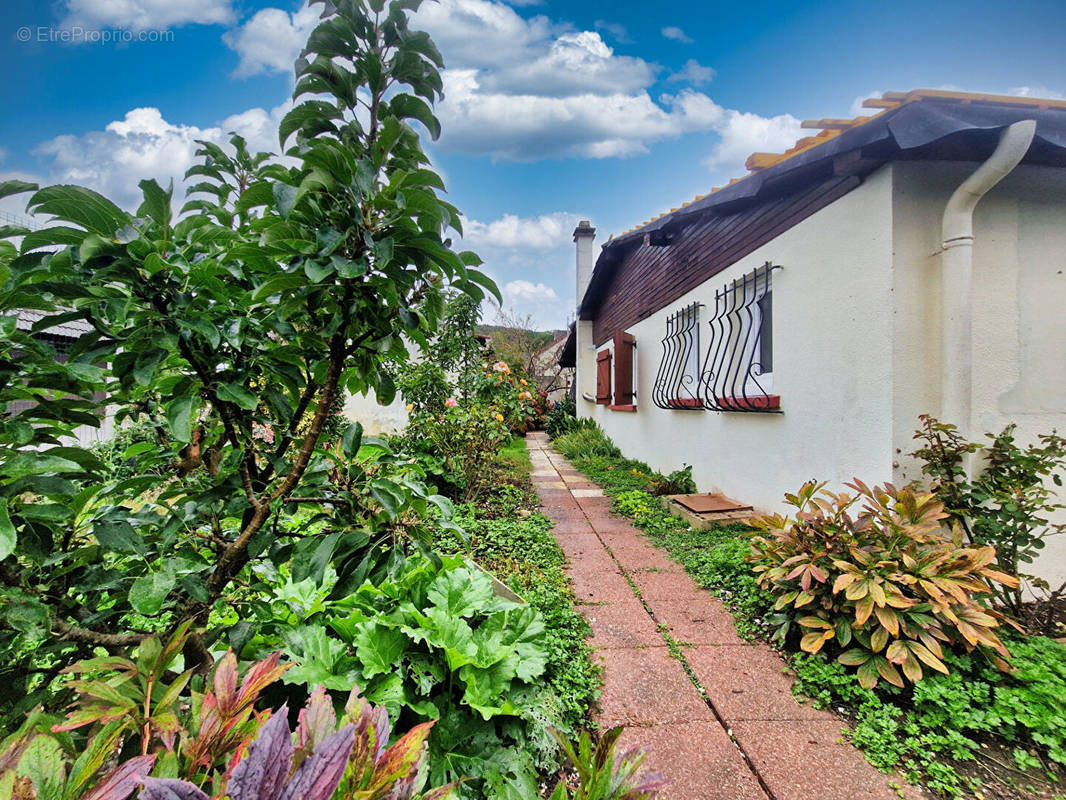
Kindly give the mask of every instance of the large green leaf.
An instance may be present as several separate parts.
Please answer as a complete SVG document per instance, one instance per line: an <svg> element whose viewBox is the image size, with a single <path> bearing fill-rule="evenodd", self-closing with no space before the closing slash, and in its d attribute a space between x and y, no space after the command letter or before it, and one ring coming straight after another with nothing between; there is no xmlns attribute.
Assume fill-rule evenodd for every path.
<svg viewBox="0 0 1066 800"><path fill-rule="evenodd" d="M493 600L492 581L483 573L464 568L443 571L431 584L427 593L428 600L451 616L458 617L470 617L476 612L489 607Z"/></svg>
<svg viewBox="0 0 1066 800"><path fill-rule="evenodd" d="M9 501L5 498L0 501L0 561L13 553L16 545L16 532L10 518L7 505Z"/></svg>
<svg viewBox="0 0 1066 800"><path fill-rule="evenodd" d="M217 393L218 398L223 401L233 403L245 410L255 410L258 404L258 401L255 395L243 386L233 383L227 383L219 386Z"/></svg>
<svg viewBox="0 0 1066 800"><path fill-rule="evenodd" d="M38 735L31 741L19 760L16 771L18 775L27 778L32 782L37 800L59 800L65 779L65 768L62 750L58 742L52 736Z"/></svg>
<svg viewBox="0 0 1066 800"><path fill-rule="evenodd" d="M144 542L129 522L125 520L104 519L96 521L93 526L92 533L102 547L115 552L132 553L144 552Z"/></svg>
<svg viewBox="0 0 1066 800"><path fill-rule="evenodd" d="M180 443L189 443L192 438L192 411L194 398L190 396L179 396L166 405L166 416L169 427L176 441Z"/></svg>
<svg viewBox="0 0 1066 800"><path fill-rule="evenodd" d="M46 453L19 453L2 465L2 471L7 477L16 478L24 476L59 472L65 473L82 471L81 465L67 458L51 455Z"/></svg>
<svg viewBox="0 0 1066 800"><path fill-rule="evenodd" d="M175 575L168 570L164 569L157 572L149 573L136 579L131 586L128 597L130 604L137 612L146 616L152 616L161 610L167 596L174 588L176 581Z"/></svg>
<svg viewBox="0 0 1066 800"><path fill-rule="evenodd" d="M355 638L356 653L362 663L364 679L369 680L380 674L390 673L397 669L401 658L410 642L407 636L401 631L384 627L372 621L364 622Z"/></svg>
<svg viewBox="0 0 1066 800"><path fill-rule="evenodd" d="M29 204L33 213L51 214L59 219L80 225L89 231L109 236L129 221L129 216L116 205L98 193L84 187L73 185L55 185L41 189L34 194Z"/></svg>
<svg viewBox="0 0 1066 800"><path fill-rule="evenodd" d="M173 179L170 183L166 191L153 179L143 180L138 184L143 194L144 200L138 211L139 215L148 217L164 228L169 227L172 215L171 200L173 192Z"/></svg>
<svg viewBox="0 0 1066 800"><path fill-rule="evenodd" d="M19 180L7 180L5 181L0 181L0 198L1 198L38 189L38 184Z"/></svg>
<svg viewBox="0 0 1066 800"><path fill-rule="evenodd" d="M410 94L397 94L390 102L390 112L400 118L414 119L422 123L431 134L432 139L436 140L440 136L441 130L440 122L435 116L430 106L422 99Z"/></svg>

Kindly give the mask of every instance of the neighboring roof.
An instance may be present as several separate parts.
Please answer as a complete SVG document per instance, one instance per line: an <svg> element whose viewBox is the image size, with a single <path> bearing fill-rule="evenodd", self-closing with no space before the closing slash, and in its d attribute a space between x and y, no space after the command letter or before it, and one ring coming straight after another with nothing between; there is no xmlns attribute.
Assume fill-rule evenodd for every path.
<svg viewBox="0 0 1066 800"><path fill-rule="evenodd" d="M75 340L93 329L89 323L83 320L72 320L34 331L39 334ZM19 309L16 325L18 330L31 331L37 323L49 316L56 316L52 313L31 309Z"/></svg>
<svg viewBox="0 0 1066 800"><path fill-rule="evenodd" d="M755 153L745 162L750 173L605 242L579 310L581 319L591 319L608 285L611 269L630 247L644 242L644 237L660 231L665 236L708 214L727 214L797 190L836 173L865 175L890 160L922 159L943 160L980 160L988 157L996 145L1000 129L1021 119L1037 120L1036 138L1022 163L1066 167L1066 101L918 89L907 93L891 92L864 102L864 106L882 110L873 115L846 119L805 120L804 127L820 130L781 154Z"/></svg>
<svg viewBox="0 0 1066 800"><path fill-rule="evenodd" d="M576 323L571 323L567 337L560 354L558 362L559 366L563 368L576 368L576 335L575 331L576 327Z"/></svg>

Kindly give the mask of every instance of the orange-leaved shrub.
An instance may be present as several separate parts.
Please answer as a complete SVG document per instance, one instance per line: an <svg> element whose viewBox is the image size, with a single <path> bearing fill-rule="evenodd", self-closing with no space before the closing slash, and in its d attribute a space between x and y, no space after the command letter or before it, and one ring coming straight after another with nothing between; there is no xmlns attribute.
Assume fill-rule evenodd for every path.
<svg viewBox="0 0 1066 800"><path fill-rule="evenodd" d="M942 646L980 650L1003 670L1010 655L995 631L1007 619L985 604L993 582L1014 586L1018 579L992 569L996 554L991 546L964 546L959 532L951 536L941 523L948 515L936 497L887 484L872 489L857 479L848 485L856 494L830 492L814 482L806 483L796 495L786 494L786 501L797 509L794 517L768 516L756 522L751 559L761 587L775 597L777 636L783 640L796 625L801 630L800 649L812 653L831 647L842 664L857 667L860 684L871 689L881 678L899 687L922 678L923 665L947 674Z"/></svg>

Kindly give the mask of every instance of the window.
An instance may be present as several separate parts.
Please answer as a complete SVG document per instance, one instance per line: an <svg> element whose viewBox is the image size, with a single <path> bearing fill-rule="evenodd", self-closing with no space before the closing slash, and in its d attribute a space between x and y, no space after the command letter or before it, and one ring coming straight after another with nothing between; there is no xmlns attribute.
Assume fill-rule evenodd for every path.
<svg viewBox="0 0 1066 800"><path fill-rule="evenodd" d="M659 408L701 410L702 406L698 396L700 350L699 345L699 303L694 303L677 311L667 319L666 334L662 342L663 352L653 390L653 401Z"/></svg>
<svg viewBox="0 0 1066 800"><path fill-rule="evenodd" d="M635 339L631 334L616 331L614 335L614 404L610 407L614 410L635 410L634 371L634 361Z"/></svg>
<svg viewBox="0 0 1066 800"><path fill-rule="evenodd" d="M780 267L767 263L716 291L714 317L709 321L710 338L699 383L699 394L704 407L715 411L780 412L780 398L773 394L772 273Z"/></svg>
<svg viewBox="0 0 1066 800"><path fill-rule="evenodd" d="M606 405L610 404L611 398L611 352L607 350L602 350L597 355L596 403Z"/></svg>

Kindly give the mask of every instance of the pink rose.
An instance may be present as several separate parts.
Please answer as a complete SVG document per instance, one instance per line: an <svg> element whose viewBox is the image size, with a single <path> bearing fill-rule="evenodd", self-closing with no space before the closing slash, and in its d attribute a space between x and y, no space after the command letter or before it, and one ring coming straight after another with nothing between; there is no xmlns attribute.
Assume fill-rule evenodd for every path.
<svg viewBox="0 0 1066 800"><path fill-rule="evenodd" d="M449 408L455 407L459 406L457 400L453 397L449 397L445 402L445 406Z"/></svg>

